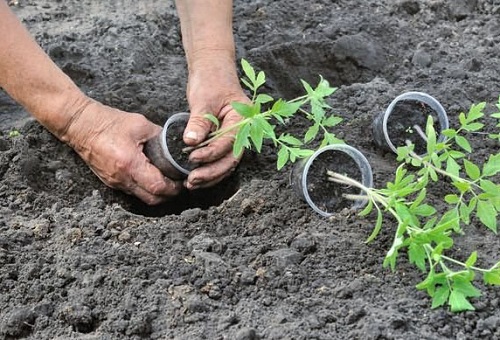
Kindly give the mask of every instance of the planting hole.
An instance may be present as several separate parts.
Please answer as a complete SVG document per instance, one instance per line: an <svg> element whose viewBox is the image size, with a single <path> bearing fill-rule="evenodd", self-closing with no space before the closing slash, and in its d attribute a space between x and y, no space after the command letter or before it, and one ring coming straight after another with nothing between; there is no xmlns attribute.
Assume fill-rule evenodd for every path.
<svg viewBox="0 0 500 340"><path fill-rule="evenodd" d="M150 206L144 203L137 198L133 196L126 195L119 192L114 192L112 196L107 198L108 201L113 199L113 203L118 203L125 209L132 213L149 217L159 217L169 215L174 215L179 214L186 210L194 208L207 209L213 206L217 206L235 194L239 188L239 179L237 175L233 175L224 180L212 188L202 189L192 191L184 190L177 196L171 200L156 206Z"/></svg>

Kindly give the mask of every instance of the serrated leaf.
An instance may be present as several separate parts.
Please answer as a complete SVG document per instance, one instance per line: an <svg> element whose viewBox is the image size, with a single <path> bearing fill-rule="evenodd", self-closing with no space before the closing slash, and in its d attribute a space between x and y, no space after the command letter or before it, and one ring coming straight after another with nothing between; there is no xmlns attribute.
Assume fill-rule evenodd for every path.
<svg viewBox="0 0 500 340"><path fill-rule="evenodd" d="M414 263L422 272L426 272L427 268L426 267L426 259L427 259L425 250L423 246L414 242L410 242L408 249L408 254L410 263Z"/></svg>
<svg viewBox="0 0 500 340"><path fill-rule="evenodd" d="M428 217L431 216L436 213L436 209L433 207L427 204L422 204L413 210L413 213L418 216Z"/></svg>
<svg viewBox="0 0 500 340"><path fill-rule="evenodd" d="M256 79L255 72L255 71L248 61L246 59L242 58L241 61L241 65L245 75L246 75L252 84L255 84ZM253 90L255 90L255 87L253 87Z"/></svg>
<svg viewBox="0 0 500 340"><path fill-rule="evenodd" d="M311 126L310 126L307 131L304 137L304 142L307 143L314 139L317 135L319 131L319 124L315 124Z"/></svg>
<svg viewBox="0 0 500 340"><path fill-rule="evenodd" d="M477 209L476 213L481 222L489 229L496 233L497 231L497 222L496 218L497 216L497 212L494 206L490 201L482 200L477 200Z"/></svg>
<svg viewBox="0 0 500 340"><path fill-rule="evenodd" d="M454 290L450 293L448 303L452 312L459 312L469 310L475 310L475 309L472 305L462 293L458 291Z"/></svg>
<svg viewBox="0 0 500 340"><path fill-rule="evenodd" d="M250 118L254 116L255 114L255 107L252 105L247 104L238 102L232 102L231 105L236 112L242 116L246 118Z"/></svg>
<svg viewBox="0 0 500 340"><path fill-rule="evenodd" d="M500 153L496 153L498 154L490 155L489 157L485 164L483 166L483 172L484 176L488 176L486 177L492 176L500 172Z"/></svg>
<svg viewBox="0 0 500 340"><path fill-rule="evenodd" d="M481 188L484 192L488 194L492 197L498 196L500 193L500 186L496 184L489 180L481 179L479 182L479 184Z"/></svg>
<svg viewBox="0 0 500 340"><path fill-rule="evenodd" d="M261 86L265 83L265 78L266 80L265 73L263 71L259 71L257 75L256 80L254 86L255 84L255 89L256 89Z"/></svg>
<svg viewBox="0 0 500 340"><path fill-rule="evenodd" d="M463 159L463 163L467 174L472 180L475 180L479 178L481 174L480 170L478 166L471 162L466 159Z"/></svg>
<svg viewBox="0 0 500 340"><path fill-rule="evenodd" d="M233 145L233 153L235 157L239 157L242 153L245 147L246 147L250 146L249 137L250 125L243 125L240 129L236 135L235 141Z"/></svg>
<svg viewBox="0 0 500 340"><path fill-rule="evenodd" d="M500 286L500 269L494 269L486 273L485 271L483 274L483 280L485 284Z"/></svg>
<svg viewBox="0 0 500 340"><path fill-rule="evenodd" d="M441 285L435 291L432 297L432 304L431 308L434 309L438 307L442 306L447 302L450 295L450 291L448 287L449 286Z"/></svg>
<svg viewBox="0 0 500 340"><path fill-rule="evenodd" d="M245 79L246 78L241 78L241 82L244 84L246 88L252 91L254 91L254 87L249 80Z"/></svg>
<svg viewBox="0 0 500 340"><path fill-rule="evenodd" d="M264 136L264 130L256 124L252 124L249 132L250 138L254 146L256 151L259 153L261 152Z"/></svg>
<svg viewBox="0 0 500 340"><path fill-rule="evenodd" d="M484 113L482 112L484 109L486 105L486 103L484 102L480 102L482 103L479 103L471 105L471 106L468 113L466 121L468 123L478 119L484 116Z"/></svg>

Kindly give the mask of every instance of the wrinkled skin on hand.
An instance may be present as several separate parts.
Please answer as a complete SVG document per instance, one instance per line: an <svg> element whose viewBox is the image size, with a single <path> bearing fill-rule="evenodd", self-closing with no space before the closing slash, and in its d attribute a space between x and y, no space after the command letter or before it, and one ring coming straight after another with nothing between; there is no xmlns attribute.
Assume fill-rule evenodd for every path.
<svg viewBox="0 0 500 340"><path fill-rule="evenodd" d="M87 106L73 117L62 139L68 142L101 180L110 187L115 188L136 196L146 203L151 205L158 204L179 193L182 187L182 183L173 181L163 176L159 170L151 164L142 151L144 143L159 133L162 128L149 121L140 114L124 112L101 104L95 101L90 100Z"/></svg>
<svg viewBox="0 0 500 340"><path fill-rule="evenodd" d="M220 57L213 58L206 57L190 68L187 91L187 97L190 107L190 119L184 133L184 142L189 145L195 145L205 140L207 136L214 127L212 123L203 116L209 112L217 117L221 123L220 129L231 126L243 118L231 107L231 103L236 101L246 103L250 102L241 87L237 75L234 60L230 58L225 59ZM235 157L232 150L234 139L234 133L229 133L206 146L195 150L190 155L190 162L203 164L191 172L184 184L189 189L204 188L215 185L234 171L241 157Z"/></svg>

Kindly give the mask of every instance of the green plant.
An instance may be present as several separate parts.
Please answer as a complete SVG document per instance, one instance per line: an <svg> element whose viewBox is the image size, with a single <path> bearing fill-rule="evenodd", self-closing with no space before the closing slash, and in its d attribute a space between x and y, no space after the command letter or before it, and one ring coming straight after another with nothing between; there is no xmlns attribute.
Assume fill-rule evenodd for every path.
<svg viewBox="0 0 500 340"><path fill-rule="evenodd" d="M10 138L14 138L19 136L22 134L16 129L11 129L13 130L9 131L8 136Z"/></svg>
<svg viewBox="0 0 500 340"><path fill-rule="evenodd" d="M427 146L427 153L422 156L417 155L412 144L398 148L398 160L402 162L396 170L394 180L386 184L385 189L366 188L359 183L340 174L329 172L328 177L333 181L358 187L366 193L367 206L360 214L364 217L374 210L376 214L375 226L367 242L374 240L381 230L385 215L391 215L396 221L397 226L393 242L384 259L383 266L395 270L397 259L400 251L406 250L410 262L427 274L426 279L417 285L417 289L424 290L432 297L432 309L448 303L453 312L475 309L468 299L480 296L480 291L472 284L476 274L481 274L485 284L500 285L500 261L488 268L476 267L477 251L473 251L466 260L457 260L445 254L454 245L453 234L464 234L463 228L476 218L486 227L496 233L497 229L496 217L500 208L500 186L491 179L500 172L500 153L491 155L481 164L476 164L468 158L472 151L471 144L467 138L468 133L476 133L485 125L479 121L484 115L485 102L472 106L467 114L463 113L459 115L460 128L441 131L448 139L438 143L431 116L427 121L425 135ZM434 206L427 197L433 183L446 187L447 191L440 206ZM359 195L344 195L350 199L360 199ZM445 208L437 208L444 204Z"/></svg>
<svg viewBox="0 0 500 340"><path fill-rule="evenodd" d="M251 104L233 102L232 106L242 117L241 121L229 127L221 128L218 119L210 113L204 116L216 126L216 130L210 134L208 139L195 147L200 147L208 144L214 140L228 135L234 137L233 152L235 156L239 156L245 148L254 150L260 153L265 140L270 140L277 149L277 166L278 170L285 166L288 162L294 162L298 159L310 156L314 151L305 146L315 140L319 135L323 135L319 147L343 142L327 129L334 127L342 121L341 117L326 114L331 108L325 100L337 90L321 77L315 89L305 81L301 79L305 94L291 100L275 99L267 94L258 92L267 80L264 71L256 72L252 66L243 58L241 64L244 74L241 80L251 93ZM278 135L276 123L286 126L291 118L297 113L301 113L310 124L304 136L297 137L285 132ZM185 148L184 151L190 151L192 148Z"/></svg>

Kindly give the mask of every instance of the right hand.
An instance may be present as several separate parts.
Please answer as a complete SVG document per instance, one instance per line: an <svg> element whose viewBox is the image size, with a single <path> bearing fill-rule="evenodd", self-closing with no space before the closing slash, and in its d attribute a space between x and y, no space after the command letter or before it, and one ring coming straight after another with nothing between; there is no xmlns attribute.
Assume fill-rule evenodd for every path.
<svg viewBox="0 0 500 340"><path fill-rule="evenodd" d="M167 178L155 167L151 163L142 151L145 142L160 133L161 127L154 124L141 115L118 110L89 99L88 105L74 116L61 139L71 145L92 170L106 185L136 196L144 202L150 205L158 204L178 194L182 187L182 183Z"/></svg>

